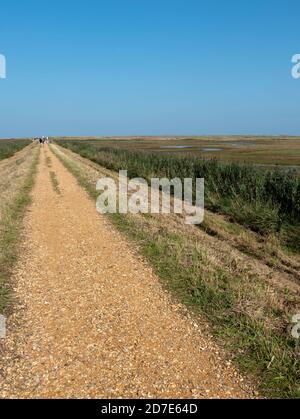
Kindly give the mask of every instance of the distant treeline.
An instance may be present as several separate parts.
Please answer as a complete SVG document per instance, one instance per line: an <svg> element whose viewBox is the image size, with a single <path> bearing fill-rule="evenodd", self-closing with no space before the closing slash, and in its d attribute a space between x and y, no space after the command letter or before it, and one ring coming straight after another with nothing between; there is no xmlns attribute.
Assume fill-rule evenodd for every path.
<svg viewBox="0 0 300 419"><path fill-rule="evenodd" d="M293 169L267 169L245 164L224 162L214 159L202 159L197 157L160 154L155 152L133 151L115 148L102 148L96 145L81 141L64 141L59 144L109 169L116 171L127 170L130 177L142 177L148 180L153 177L182 178L205 178L206 208L229 216L232 220L242 224L255 231L262 234L279 233L286 244L296 248L300 248L300 173Z"/></svg>

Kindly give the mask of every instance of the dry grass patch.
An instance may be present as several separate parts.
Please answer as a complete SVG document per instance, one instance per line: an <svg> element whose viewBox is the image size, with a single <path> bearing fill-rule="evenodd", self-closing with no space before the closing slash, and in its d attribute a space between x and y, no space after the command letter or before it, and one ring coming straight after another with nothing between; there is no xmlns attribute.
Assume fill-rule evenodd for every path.
<svg viewBox="0 0 300 419"><path fill-rule="evenodd" d="M0 314L7 313L9 302L11 297L9 280L15 263L17 258L21 233L22 221L27 207L30 202L30 192L33 185L35 172L38 159L38 148L34 146L22 151L22 163L19 157L14 157L0 164L0 191L1 195L0 216Z"/></svg>

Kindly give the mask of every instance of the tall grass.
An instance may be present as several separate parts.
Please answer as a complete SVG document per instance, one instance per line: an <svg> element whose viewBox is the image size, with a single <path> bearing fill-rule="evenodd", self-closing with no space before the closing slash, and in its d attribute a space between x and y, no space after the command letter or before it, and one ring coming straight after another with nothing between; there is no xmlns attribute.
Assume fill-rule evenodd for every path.
<svg viewBox="0 0 300 419"><path fill-rule="evenodd" d="M26 146L30 144L30 140L0 140L0 160L11 157L12 156L18 151L19 151Z"/></svg>
<svg viewBox="0 0 300 419"><path fill-rule="evenodd" d="M290 238L290 234L286 235L283 233L292 226L292 230L296 228L294 240L290 241L291 247L300 248L300 236L298 228L300 224L300 177L296 170L290 169L265 169L251 165L235 163L225 163L214 159L208 160L192 156L164 155L157 153L134 151L115 148L101 148L87 142L75 141L62 141L61 145L107 168L115 171L127 169L130 177L143 177L149 180L151 177L186 178L205 178L205 189L206 207L210 209L227 215L234 220L262 234L279 233Z"/></svg>

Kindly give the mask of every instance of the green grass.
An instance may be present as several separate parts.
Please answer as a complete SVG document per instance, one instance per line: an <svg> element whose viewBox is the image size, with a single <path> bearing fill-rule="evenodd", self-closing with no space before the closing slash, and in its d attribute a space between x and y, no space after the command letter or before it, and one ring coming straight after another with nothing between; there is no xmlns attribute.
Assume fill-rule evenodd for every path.
<svg viewBox="0 0 300 419"><path fill-rule="evenodd" d="M115 226L137 244L140 251L152 265L165 287L175 295L177 299L189 307L197 314L204 315L211 326L212 332L221 345L223 345L242 371L251 375L257 379L260 391L265 397L288 398L300 398L300 369L299 354L283 320L284 315L281 310L270 303L266 303L268 294L268 285L259 278L246 270L241 274L235 275L208 260L204 248L188 233L178 233L170 230L166 224L150 216L136 216L114 214L109 216ZM89 180L84 171L77 164L57 153L64 165L77 179L80 185L86 189L92 199L98 198L94 183ZM256 310L261 314L255 315L248 311L250 306L254 314Z"/></svg>
<svg viewBox="0 0 300 419"><path fill-rule="evenodd" d="M292 229L300 237L300 174L294 169L287 170L277 169L267 170L253 166L235 163L226 163L215 160L200 159L191 156L187 157L144 152L113 148L101 148L83 141L62 141L61 145L102 166L114 171L127 170L130 177L142 177L149 180L153 177L182 178L205 178L205 192L206 208L226 215L233 221L241 224L262 235L277 234L284 246L290 247L296 251L300 251L299 240L286 240L289 236L286 231Z"/></svg>
<svg viewBox="0 0 300 419"><path fill-rule="evenodd" d="M30 142L29 140L0 140L0 160L8 158L12 156L18 151L19 151L31 143Z"/></svg>
<svg viewBox="0 0 300 419"><path fill-rule="evenodd" d="M54 191L59 195L61 194L61 190L60 189L58 180L55 172L51 171L50 172L50 178Z"/></svg>
<svg viewBox="0 0 300 419"><path fill-rule="evenodd" d="M7 312L11 298L11 292L9 280L18 257L19 241L20 241L22 222L27 207L31 201L30 193L32 189L34 182L38 159L38 155L34 160L22 187L11 205L5 209L3 216L0 223L0 229L1 233L0 240L0 313L2 314Z"/></svg>

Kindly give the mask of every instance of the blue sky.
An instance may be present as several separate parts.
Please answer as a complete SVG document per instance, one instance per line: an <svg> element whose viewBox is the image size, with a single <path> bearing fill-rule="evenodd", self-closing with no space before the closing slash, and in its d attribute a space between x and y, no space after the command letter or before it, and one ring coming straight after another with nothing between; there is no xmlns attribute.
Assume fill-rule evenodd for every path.
<svg viewBox="0 0 300 419"><path fill-rule="evenodd" d="M291 76L291 57L300 51L300 1L252 0L203 1L199 0L116 0L60 1L12 0L1 4L0 51L7 59L7 80L0 79L0 137L48 135L139 135L264 134L281 134L300 135L300 79L294 80Z"/></svg>

